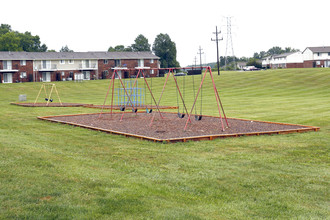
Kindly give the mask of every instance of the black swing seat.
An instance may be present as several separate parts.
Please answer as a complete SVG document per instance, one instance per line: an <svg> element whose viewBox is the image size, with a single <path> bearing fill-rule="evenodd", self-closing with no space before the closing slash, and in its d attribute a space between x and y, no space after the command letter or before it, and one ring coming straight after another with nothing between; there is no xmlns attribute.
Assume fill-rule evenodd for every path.
<svg viewBox="0 0 330 220"><path fill-rule="evenodd" d="M136 108L134 109L133 107L132 112L135 113L136 113L138 109Z"/></svg>
<svg viewBox="0 0 330 220"><path fill-rule="evenodd" d="M125 111L125 106L121 106L120 109L120 111Z"/></svg>
<svg viewBox="0 0 330 220"><path fill-rule="evenodd" d="M53 99L48 100L51 102L53 102Z"/></svg>
<svg viewBox="0 0 330 220"><path fill-rule="evenodd" d="M184 113L180 114L182 113L178 113L178 117L180 118L184 118L185 114Z"/></svg>
<svg viewBox="0 0 330 220"><path fill-rule="evenodd" d="M200 121L202 119L202 115L195 115L195 119L196 121Z"/></svg>
<svg viewBox="0 0 330 220"><path fill-rule="evenodd" d="M146 113L152 113L152 109L150 109L146 108Z"/></svg>
<svg viewBox="0 0 330 220"><path fill-rule="evenodd" d="M45 101L48 101L48 98L45 98Z"/></svg>

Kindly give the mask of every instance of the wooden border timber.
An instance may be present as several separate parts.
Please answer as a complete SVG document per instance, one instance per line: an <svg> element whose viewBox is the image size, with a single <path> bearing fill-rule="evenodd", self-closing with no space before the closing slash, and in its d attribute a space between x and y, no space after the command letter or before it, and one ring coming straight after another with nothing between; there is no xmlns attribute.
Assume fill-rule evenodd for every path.
<svg viewBox="0 0 330 220"><path fill-rule="evenodd" d="M311 131L319 131L320 129L319 127L302 125L295 124L281 123L264 121L252 120L258 122L276 124L283 125L300 126L304 128L294 129L281 130L271 131L260 132L238 133L228 134L210 135L198 136L186 137L174 138L162 139L146 136L133 134L114 130L100 128L81 124L68 122L55 119L58 117L73 116L89 115L100 114L98 113L88 113L86 114L61 115L57 116L45 116L41 117L41 116L37 117L38 119L43 120L65 124L67 124L79 127L86 128L93 130L100 131L113 134L122 135L126 137L132 137L137 138L143 140L147 140L155 142L164 143L186 142L190 141L213 140L219 138L237 137L246 136L272 135L273 134L282 134L299 133ZM233 119L247 121L252 121L250 120L244 119L230 118ZM120 114L119 112L112 114ZM101 114L107 114L106 112ZM213 117L215 116L207 116L209 117Z"/></svg>
<svg viewBox="0 0 330 220"><path fill-rule="evenodd" d="M54 103L48 103L50 104L44 103L11 103L9 104L16 105L26 107L86 107L91 104L72 103L56 103L52 102Z"/></svg>
<svg viewBox="0 0 330 220"><path fill-rule="evenodd" d="M114 106L108 105L97 105L91 104L89 105L83 106L89 108L93 108L102 109L102 107L105 109L112 109L110 108L117 110L119 110L121 106L119 105L112 105ZM154 109L157 107L153 105L144 105L142 106L135 106L135 108L139 110L148 108L150 109ZM178 107L176 106L158 106L159 109L178 109Z"/></svg>

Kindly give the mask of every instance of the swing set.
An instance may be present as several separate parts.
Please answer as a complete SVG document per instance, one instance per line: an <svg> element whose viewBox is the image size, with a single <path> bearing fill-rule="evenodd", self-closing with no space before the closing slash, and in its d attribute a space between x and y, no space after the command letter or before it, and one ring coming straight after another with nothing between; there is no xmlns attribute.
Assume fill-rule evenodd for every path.
<svg viewBox="0 0 330 220"><path fill-rule="evenodd" d="M163 95L170 76L171 74L175 83L176 91L176 97L178 109L178 113L177 114L180 119L183 119L187 115L187 119L184 129L185 132L190 122L191 124L191 116L194 110L195 113L194 116L196 121L201 121L203 117L202 111L203 101L203 94L202 90L206 75L209 74L211 78L216 101L218 107L219 117L221 124L222 132L225 128L223 121L224 117L227 127L229 127L228 121L224 111L222 103L217 89L214 80L211 69L210 67L198 67L199 69L201 68L205 70L204 74L201 74L201 81L196 94L195 91L195 83L194 76L192 76L193 84L193 89L194 101L192 107L190 111L188 111L185 101L185 76L183 76L181 89L178 80L175 74L175 70L196 69L196 67L178 68L148 68L148 70L163 70L167 71L167 75L158 101L156 102L155 98L152 91L152 78L150 81L151 87L150 87L145 75L144 70L147 68L140 68L138 67L134 69L124 69L130 71L138 71L132 88L136 87L137 79L141 76L144 81L145 88L147 87L150 94L150 105L146 105L146 113L150 113L152 116L151 121L149 125L151 127L156 115L159 115L161 119L167 120L162 114L159 107ZM104 108L107 99L111 90L112 91L111 102L111 109L110 114L112 117L113 111L112 105L113 107L114 90L115 80L118 79L128 99L124 106L121 106L120 110L123 112L120 121L122 121L127 107L131 108L133 113L137 114L137 109L134 105L132 100L132 96L133 90L129 93L118 73L119 69L113 68L114 72L111 79L102 108L99 118L100 118ZM153 101L154 106L157 110L158 114L153 114L152 103ZM198 97L200 104L200 111L197 115L197 107Z"/></svg>
<svg viewBox="0 0 330 220"><path fill-rule="evenodd" d="M63 105L59 96L59 94L56 88L56 85L51 83L43 83L35 100L34 105L36 104L40 95L43 89L45 94L45 99L43 99L47 102L46 105L47 107L49 104L49 103L54 101L52 97L53 91L55 91L57 95L60 105Z"/></svg>

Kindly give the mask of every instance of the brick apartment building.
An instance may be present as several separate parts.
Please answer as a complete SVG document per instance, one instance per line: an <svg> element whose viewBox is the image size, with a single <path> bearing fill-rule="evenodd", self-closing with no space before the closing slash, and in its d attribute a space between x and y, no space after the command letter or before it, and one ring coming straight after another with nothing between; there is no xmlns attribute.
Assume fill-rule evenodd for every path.
<svg viewBox="0 0 330 220"><path fill-rule="evenodd" d="M130 70L137 68L143 68L147 77L155 77L159 76L159 71L152 68L160 68L159 58L150 52L11 52L5 51L7 52L0 52L0 82L3 83L28 82L49 82L53 81L80 80L84 80L103 79L110 78L116 69L120 78L129 78L136 75L137 70Z"/></svg>

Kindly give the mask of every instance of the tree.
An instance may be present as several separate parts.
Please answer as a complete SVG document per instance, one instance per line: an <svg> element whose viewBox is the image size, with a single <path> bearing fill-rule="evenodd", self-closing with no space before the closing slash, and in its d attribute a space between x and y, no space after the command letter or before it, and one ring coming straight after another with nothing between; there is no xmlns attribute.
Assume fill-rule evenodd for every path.
<svg viewBox="0 0 330 220"><path fill-rule="evenodd" d="M250 58L246 65L247 66L254 66L258 68L262 68L262 64L255 58Z"/></svg>
<svg viewBox="0 0 330 220"><path fill-rule="evenodd" d="M1 24L0 29L0 36L7 33L7 32L11 32L12 30L11 31L11 26L7 24Z"/></svg>
<svg viewBox="0 0 330 220"><path fill-rule="evenodd" d="M162 68L175 67L179 67L180 65L178 61L176 59L177 50L176 49L176 45L170 38L168 34L164 34L160 33L162 34L157 35L155 41L154 41L152 49L156 56L160 57L161 67Z"/></svg>
<svg viewBox="0 0 330 220"><path fill-rule="evenodd" d="M278 55L283 53L284 52L281 47L277 46L275 46L271 48L267 51L268 56L269 55Z"/></svg>
<svg viewBox="0 0 330 220"><path fill-rule="evenodd" d="M144 36L141 33L140 36L139 34L137 38L136 36L135 43L131 45L132 50L135 51L150 51L150 49L151 45L148 43L148 39Z"/></svg>
<svg viewBox="0 0 330 220"><path fill-rule="evenodd" d="M20 38L13 32L8 32L0 36L0 51L23 51L23 49L20 45Z"/></svg>
<svg viewBox="0 0 330 220"><path fill-rule="evenodd" d="M1 24L0 29L0 50L5 51L17 51L38 52L43 52L47 51L47 46L44 44L41 45L40 39L38 35L34 36L29 32L21 33L20 33L16 31L12 31L11 26L7 24Z"/></svg>
<svg viewBox="0 0 330 220"><path fill-rule="evenodd" d="M60 52L74 52L74 51L69 49L67 45L66 46L62 46L62 49L61 47Z"/></svg>
<svg viewBox="0 0 330 220"><path fill-rule="evenodd" d="M23 51L30 52L44 52L47 50L47 46L45 44L41 45L40 38L38 35L34 36L29 32L22 33L16 32L20 39L20 44L23 49Z"/></svg>
<svg viewBox="0 0 330 220"><path fill-rule="evenodd" d="M130 47L126 47L126 49L124 45L118 45L114 47L110 46L108 50L110 52L127 52L132 51L132 48Z"/></svg>

